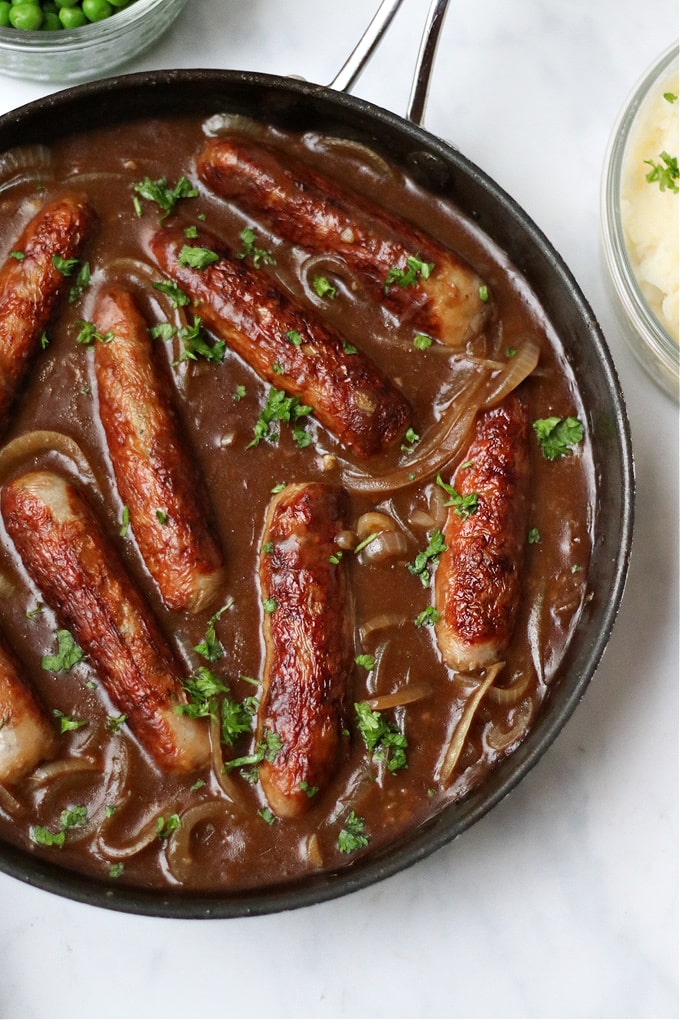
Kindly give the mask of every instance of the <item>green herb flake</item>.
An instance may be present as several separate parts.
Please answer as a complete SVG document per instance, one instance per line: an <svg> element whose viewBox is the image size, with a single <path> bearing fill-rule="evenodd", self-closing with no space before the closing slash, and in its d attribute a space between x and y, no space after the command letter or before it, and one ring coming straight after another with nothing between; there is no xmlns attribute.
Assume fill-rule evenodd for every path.
<svg viewBox="0 0 680 1020"><path fill-rule="evenodd" d="M116 862L110 865L108 874L110 878L115 879L120 878L124 872L125 866L123 862Z"/></svg>
<svg viewBox="0 0 680 1020"><path fill-rule="evenodd" d="M312 406L301 404L298 397L290 397L284 391L271 387L268 393L266 404L259 416L254 429L254 437L248 445L248 449L258 445L261 441L266 439L273 440L279 437L277 432L272 433L271 427L274 422L284 422L293 425L293 435L299 447L307 444L308 433L297 424L299 419L310 414Z"/></svg>
<svg viewBox="0 0 680 1020"><path fill-rule="evenodd" d="M678 193L680 188L677 182L680 180L680 170L678 166L678 158L670 156L669 152L663 151L659 154L659 161L649 160L645 160L644 164L650 166L651 170L646 175L646 180L651 183L658 183L659 188L662 192L667 189L674 193Z"/></svg>
<svg viewBox="0 0 680 1020"><path fill-rule="evenodd" d="M76 342L85 346L89 345L97 341L103 343L109 343L114 339L114 335L112 331L108 331L104 334L99 331L94 323L83 320L78 320L75 324L78 329L76 336Z"/></svg>
<svg viewBox="0 0 680 1020"><path fill-rule="evenodd" d="M329 555L329 562L336 565L340 563L343 555L343 550L337 550L336 552Z"/></svg>
<svg viewBox="0 0 680 1020"><path fill-rule="evenodd" d="M420 579L423 586L427 587L430 582L429 566L434 566L438 561L440 555L447 549L442 532L438 529L433 532L425 550L418 553L413 563L407 564L408 570Z"/></svg>
<svg viewBox="0 0 680 1020"><path fill-rule="evenodd" d="M84 652L76 642L68 630L57 630L56 635L58 649L56 654L43 656L41 663L43 670L55 672L67 671L84 659Z"/></svg>
<svg viewBox="0 0 680 1020"><path fill-rule="evenodd" d="M666 92L662 94L664 99L671 104L675 103L678 99L678 95L672 92Z"/></svg>
<svg viewBox="0 0 680 1020"><path fill-rule="evenodd" d="M375 665L375 659L373 655L369 654L360 654L355 657L355 663L369 671L373 669Z"/></svg>
<svg viewBox="0 0 680 1020"><path fill-rule="evenodd" d="M122 714L117 716L108 716L106 724L108 731L112 734L118 734L127 720L127 714Z"/></svg>
<svg viewBox="0 0 680 1020"><path fill-rule="evenodd" d="M299 789L304 792L309 799L313 798L319 791L319 787L311 785L305 780L301 780L299 784Z"/></svg>
<svg viewBox="0 0 680 1020"><path fill-rule="evenodd" d="M453 508L455 513L462 521L466 520L478 510L478 497L477 493L472 493L462 496L450 485L442 480L441 476L437 475L436 484L440 486L451 498L443 504L444 506Z"/></svg>
<svg viewBox="0 0 680 1020"><path fill-rule="evenodd" d="M191 792L195 792L207 785L206 784L206 781L199 778L191 785L190 790Z"/></svg>
<svg viewBox="0 0 680 1020"><path fill-rule="evenodd" d="M348 355L354 355L358 353L358 348L344 340L342 344L344 353Z"/></svg>
<svg viewBox="0 0 680 1020"><path fill-rule="evenodd" d="M584 432L583 427L578 419L574 417L560 418L555 416L547 418L534 420L533 426L539 445L546 460L553 461L559 459L569 453L571 449L583 440Z"/></svg>
<svg viewBox="0 0 680 1020"><path fill-rule="evenodd" d="M269 807L265 807L258 811L258 815L269 825L273 825L276 820L275 816Z"/></svg>
<svg viewBox="0 0 680 1020"><path fill-rule="evenodd" d="M538 528L533 527L528 530L527 540L529 544L539 544L541 540L540 534Z"/></svg>
<svg viewBox="0 0 680 1020"><path fill-rule="evenodd" d="M239 236L243 246L240 252L235 256L240 259L250 258L255 268L258 269L263 265L274 265L275 261L271 253L265 249L255 246L255 235L252 228L245 228Z"/></svg>
<svg viewBox="0 0 680 1020"><path fill-rule="evenodd" d="M214 663L225 654L224 648L216 635L216 624L224 613L233 606L234 602L233 597L219 610L212 616L208 622L204 639L197 645L193 647L195 651L210 662Z"/></svg>
<svg viewBox="0 0 680 1020"><path fill-rule="evenodd" d="M90 283L91 275L90 266L88 262L84 262L79 266L76 279L69 291L68 302L72 304L79 298Z"/></svg>
<svg viewBox="0 0 680 1020"><path fill-rule="evenodd" d="M63 276L68 277L72 276L77 270L80 264L79 259L75 258L66 259L58 254L52 254L51 262L54 268L56 268Z"/></svg>
<svg viewBox="0 0 680 1020"><path fill-rule="evenodd" d="M152 339L160 339L167 342L176 335L182 344L182 352L173 364L177 365L187 360L197 360L201 357L214 364L222 364L226 353L226 342L222 340L216 340L211 344L204 335L202 328L202 321L199 316L194 316L193 323L177 328L166 322L158 324L150 329L149 333Z"/></svg>
<svg viewBox="0 0 680 1020"><path fill-rule="evenodd" d="M130 521L130 516L129 509L127 505L122 507L121 523L119 533L120 537L126 537L128 533L129 529Z"/></svg>
<svg viewBox="0 0 680 1020"><path fill-rule="evenodd" d="M255 780L257 767L264 761L273 762L276 758L283 745L280 736L271 730L265 730L263 737L257 744L253 753L232 759L224 763L225 771L231 771L236 768L247 771L246 778Z"/></svg>
<svg viewBox="0 0 680 1020"><path fill-rule="evenodd" d="M408 256L406 260L406 268L401 268L397 266L391 268L386 277L384 285L385 293L393 283L402 288L416 284L420 278L427 280L430 276L435 267L434 263L425 262L416 256Z"/></svg>
<svg viewBox="0 0 680 1020"><path fill-rule="evenodd" d="M375 532L370 534L356 545L353 551L356 555L364 549L370 544L378 538L380 532Z"/></svg>
<svg viewBox="0 0 680 1020"><path fill-rule="evenodd" d="M387 722L382 712L372 710L367 701L355 703L355 709L358 727L367 749L371 752L374 761L384 762L389 772L394 773L406 767L407 763L406 752L408 745L406 737L396 724Z"/></svg>
<svg viewBox="0 0 680 1020"><path fill-rule="evenodd" d="M164 294L169 298L172 305L175 308L183 307L189 304L190 300L189 298L174 281L166 280L154 282L152 286L156 290Z"/></svg>
<svg viewBox="0 0 680 1020"><path fill-rule="evenodd" d="M217 696L224 694L229 694L229 690L218 676L205 666L199 666L195 672L181 683L189 702L175 707L176 714L189 716L191 718L200 718L208 716L216 716L217 710Z"/></svg>
<svg viewBox="0 0 680 1020"><path fill-rule="evenodd" d="M269 615L273 614L278 607L278 603L276 599L272 597L268 597L263 599L262 603L264 612Z"/></svg>
<svg viewBox="0 0 680 1020"><path fill-rule="evenodd" d="M429 606L419 613L415 619L415 626L419 628L430 625L436 624L440 619L440 614L434 606Z"/></svg>
<svg viewBox="0 0 680 1020"><path fill-rule="evenodd" d="M89 725L88 720L76 720L66 715L58 709L54 709L53 714L59 723L59 731L61 735L67 732L73 732Z"/></svg>
<svg viewBox="0 0 680 1020"><path fill-rule="evenodd" d="M323 276L318 276L313 279L312 287L318 297L332 300L335 298L337 293L336 287L331 284L327 277Z"/></svg>
<svg viewBox="0 0 680 1020"><path fill-rule="evenodd" d="M162 816L158 816L156 823L156 835L159 840L164 841L168 839L171 834L181 828L181 820L179 814L173 813L166 819Z"/></svg>
<svg viewBox="0 0 680 1020"><path fill-rule="evenodd" d="M234 401L238 402L246 396L246 386L243 384L238 384L235 389L233 395Z"/></svg>
<svg viewBox="0 0 680 1020"><path fill-rule="evenodd" d="M422 333L417 333L413 341L413 346L418 350L423 351L428 349L433 343L433 339L427 335Z"/></svg>
<svg viewBox="0 0 680 1020"><path fill-rule="evenodd" d="M301 335L298 331L291 329L284 334L284 337L295 346L301 346L303 342L303 339Z"/></svg>
<svg viewBox="0 0 680 1020"><path fill-rule="evenodd" d="M489 298L489 293L487 285L481 285L478 290L479 299L483 302L488 302Z"/></svg>
<svg viewBox="0 0 680 1020"><path fill-rule="evenodd" d="M410 426L406 431L404 438L405 442L401 446L401 450L407 452L411 450L412 446L420 440L420 435Z"/></svg>
<svg viewBox="0 0 680 1020"><path fill-rule="evenodd" d="M140 182L133 185L133 189L136 211L139 216L141 212L141 207L137 199L137 195L145 200L156 204L160 209L162 214L158 222L162 222L174 209L178 201L183 198L194 198L198 196L198 191L185 176L180 177L174 186L168 185L167 179L163 177L154 181L147 176Z"/></svg>
<svg viewBox="0 0 680 1020"><path fill-rule="evenodd" d="M369 839L365 830L365 820L351 811L347 817L344 826L338 835L337 844L339 850L343 853L349 854L368 845Z"/></svg>
<svg viewBox="0 0 680 1020"><path fill-rule="evenodd" d="M15 250L10 252L10 257L18 261L22 261L26 258L25 253L19 250Z"/></svg>
<svg viewBox="0 0 680 1020"><path fill-rule="evenodd" d="M62 848L65 842L67 832L72 828L80 826L86 822L88 813L87 806L76 805L61 812L60 819L60 827L56 832L42 826L36 826L31 829L30 834L32 841L41 846Z"/></svg>
<svg viewBox="0 0 680 1020"><path fill-rule="evenodd" d="M168 521L168 516L167 511L160 509L155 510L155 516L161 525L166 525Z"/></svg>
<svg viewBox="0 0 680 1020"><path fill-rule="evenodd" d="M218 261L220 257L216 252L208 248L200 246L183 245L178 256L178 261L179 265L201 271Z"/></svg>
<svg viewBox="0 0 680 1020"><path fill-rule="evenodd" d="M223 744L232 746L241 735L252 732L252 721L258 710L258 699L252 695L240 701L228 698L224 698L221 705L221 740Z"/></svg>

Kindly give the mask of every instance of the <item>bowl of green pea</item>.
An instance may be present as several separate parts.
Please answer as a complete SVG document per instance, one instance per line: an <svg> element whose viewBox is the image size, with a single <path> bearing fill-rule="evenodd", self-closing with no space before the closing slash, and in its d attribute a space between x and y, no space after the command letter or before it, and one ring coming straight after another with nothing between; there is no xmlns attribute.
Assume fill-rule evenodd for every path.
<svg viewBox="0 0 680 1020"><path fill-rule="evenodd" d="M110 70L130 60L152 45L175 20L188 0L0 0L0 71L7 75L40 81L69 83L102 77Z"/></svg>

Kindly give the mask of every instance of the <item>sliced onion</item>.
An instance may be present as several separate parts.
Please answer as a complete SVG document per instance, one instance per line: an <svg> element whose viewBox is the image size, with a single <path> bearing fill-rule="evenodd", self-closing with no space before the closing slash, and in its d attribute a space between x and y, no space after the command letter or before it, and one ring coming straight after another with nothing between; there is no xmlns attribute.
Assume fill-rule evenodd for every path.
<svg viewBox="0 0 680 1020"><path fill-rule="evenodd" d="M217 137L230 134L238 134L247 137L261 138L264 130L262 123L244 115L232 113L219 113L207 118L203 123L203 133L208 137Z"/></svg>
<svg viewBox="0 0 680 1020"><path fill-rule="evenodd" d="M77 466L80 475L88 478L96 483L96 477L88 459L81 448L75 440L63 433L50 430L36 430L19 436L10 442L0 450L0 481L4 480L8 473L27 460L47 453L59 453Z"/></svg>
<svg viewBox="0 0 680 1020"><path fill-rule="evenodd" d="M487 744L494 750L498 752L506 751L520 740L528 730L533 712L533 705L530 698L525 698L515 711L513 720L509 728L504 729L492 722L486 730L485 737Z"/></svg>
<svg viewBox="0 0 680 1020"><path fill-rule="evenodd" d="M405 615L396 613L382 613L375 616L370 619L360 627L360 635L363 642L372 634L381 630L403 626L406 621Z"/></svg>
<svg viewBox="0 0 680 1020"><path fill-rule="evenodd" d="M412 512L410 516L410 522L417 528L429 531L438 526L437 522L429 512L419 509Z"/></svg>
<svg viewBox="0 0 680 1020"><path fill-rule="evenodd" d="M509 707L518 703L525 693L529 685L531 679L529 673L522 673L514 683L506 687L500 687L494 684L489 690L488 699L495 704L504 705Z"/></svg>
<svg viewBox="0 0 680 1020"><path fill-rule="evenodd" d="M477 682L472 694L466 701L463 712L455 727L439 773L440 779L444 786L449 785L462 751L472 722L478 708L488 690L494 682L504 663L496 663L488 669L484 678ZM473 683L477 678L469 677Z"/></svg>
<svg viewBox="0 0 680 1020"><path fill-rule="evenodd" d="M320 869L324 866L324 861L317 832L313 832L307 839L305 848L308 862L313 868Z"/></svg>
<svg viewBox="0 0 680 1020"><path fill-rule="evenodd" d="M180 816L180 826L171 833L166 847L166 858L170 872L179 883L186 884L191 880L195 868L195 864L191 851L191 841L194 830L198 825L210 822L221 828L230 818L230 812L223 801L205 801L184 811Z"/></svg>
<svg viewBox="0 0 680 1020"><path fill-rule="evenodd" d="M394 519L387 514L379 511L371 511L361 515L358 519L355 530L360 540L363 540L373 534L384 532L395 531L398 527Z"/></svg>
<svg viewBox="0 0 680 1020"><path fill-rule="evenodd" d="M153 843L158 837L158 818L160 814L169 814L162 811L159 805L151 805L152 816L149 811L146 818L133 836L128 842L117 845L105 840L101 832L98 841L98 850L104 858L116 861L123 861L137 855ZM118 816L115 814L104 822L110 822Z"/></svg>
<svg viewBox="0 0 680 1020"><path fill-rule="evenodd" d="M0 156L0 193L10 188L26 182L44 183L54 179L51 150L40 144L19 147L9 150Z"/></svg>
<svg viewBox="0 0 680 1020"><path fill-rule="evenodd" d="M73 757L56 761L37 767L27 781L34 788L44 787L66 776L71 776L83 773L98 771L100 767L96 760L88 757L78 758Z"/></svg>
<svg viewBox="0 0 680 1020"><path fill-rule="evenodd" d="M7 789L7 788L0 783L0 812L6 814L11 819L15 819L25 814L26 810L23 804L16 799Z"/></svg>
<svg viewBox="0 0 680 1020"><path fill-rule="evenodd" d="M319 297L313 285L315 277L329 275L344 282L353 293L360 288L359 281L344 259L337 255L329 254L320 254L307 256L302 262L300 268L300 278L307 298L313 303L318 305L322 302L327 303L324 299Z"/></svg>
<svg viewBox="0 0 680 1020"><path fill-rule="evenodd" d="M490 408L498 404L536 369L540 355L540 347L536 341L529 339L524 342L515 355L504 364L502 369L494 379L482 405L485 408Z"/></svg>
<svg viewBox="0 0 680 1020"><path fill-rule="evenodd" d="M221 748L221 736L219 720L216 716L211 715L209 728L212 771L216 781L228 800L239 807L243 807L243 801L235 781L225 769Z"/></svg>
<svg viewBox="0 0 680 1020"><path fill-rule="evenodd" d="M406 559L408 555L408 541L406 535L400 531L384 531L379 533L371 542L362 549L360 555L365 562L376 563L392 560Z"/></svg>
<svg viewBox="0 0 680 1020"><path fill-rule="evenodd" d="M318 147L326 151L334 149L343 155L348 156L364 167L368 166L383 178L395 179L397 175L395 169L382 157L363 143L352 139L333 136L322 136L318 142Z"/></svg>
<svg viewBox="0 0 680 1020"><path fill-rule="evenodd" d="M421 682L419 683L409 684L392 693L380 696L375 696L366 700L373 711L381 711L413 703L431 695L433 689L431 684L427 682Z"/></svg>
<svg viewBox="0 0 680 1020"><path fill-rule="evenodd" d="M427 442L420 450L419 455L406 464L386 474L375 476L348 470L344 472L343 481L350 491L381 494L421 483L442 469L459 455L466 442L480 406L485 398L486 374L480 374L470 386L464 397L452 401Z"/></svg>
<svg viewBox="0 0 680 1020"><path fill-rule="evenodd" d="M0 599L7 600L15 596L16 591L16 586L13 580L7 575L4 572L0 571Z"/></svg>
<svg viewBox="0 0 680 1020"><path fill-rule="evenodd" d="M442 529L446 522L448 515L447 498L447 494L441 485L433 485L430 493L429 502L429 507L433 522L433 526Z"/></svg>

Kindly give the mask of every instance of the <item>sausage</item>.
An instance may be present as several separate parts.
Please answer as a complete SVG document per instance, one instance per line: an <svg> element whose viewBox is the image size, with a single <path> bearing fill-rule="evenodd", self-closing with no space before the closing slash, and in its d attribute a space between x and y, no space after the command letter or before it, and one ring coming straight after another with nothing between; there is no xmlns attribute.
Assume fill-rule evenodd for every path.
<svg viewBox="0 0 680 1020"><path fill-rule="evenodd" d="M6 527L27 572L65 629L69 630L92 662L102 683L128 722L136 737L161 767L174 772L187 772L207 763L209 755L208 733L200 721L178 714L175 708L186 703L180 667L152 616L129 579L116 550L103 533L91 508L74 485L48 470L30 472L7 483L0 494L0 506Z"/></svg>
<svg viewBox="0 0 680 1020"><path fill-rule="evenodd" d="M401 320L410 321L415 329L458 349L482 329L489 312L483 280L468 265L405 220L321 174L304 163L272 151L251 140L232 136L208 140L198 158L197 171L202 181L219 196L231 200L282 238L317 254L340 256L363 283L369 294ZM392 269L407 270L407 259L415 257L435 267L427 279L419 275L406 287L390 281Z"/></svg>
<svg viewBox="0 0 680 1020"><path fill-rule="evenodd" d="M346 695L353 662L353 616L345 564L335 555L337 535L346 527L347 495L342 488L321 483L291 484L273 499L268 511L261 554L259 574L264 607L264 637L266 653L262 693L258 716L258 740L266 740L267 734L275 734L275 754L265 756L259 770L260 780L273 813L285 818L301 816L310 806L315 792L327 786L341 760Z"/></svg>
<svg viewBox="0 0 680 1020"><path fill-rule="evenodd" d="M155 581L165 606L171 609L196 612L215 602L224 578L223 556L207 516L208 496L182 435L172 401L169 380L155 367L147 325L129 292L112 286L98 293L93 315L101 335L112 339L95 344L95 358L99 411L121 500L128 507L130 524L145 564Z"/></svg>
<svg viewBox="0 0 680 1020"><path fill-rule="evenodd" d="M151 239L151 250L162 268L191 298L196 314L265 380L314 409L317 419L343 443L363 458L384 451L402 436L412 417L409 403L369 358L354 348L350 354L341 337L310 312L299 307L278 290L265 273L226 253L221 241L213 235L201 230L191 246L219 253L219 259L200 271L178 261L187 241L181 228L168 228L157 232Z"/></svg>
<svg viewBox="0 0 680 1020"><path fill-rule="evenodd" d="M0 640L0 784L10 785L19 781L32 771L40 762L55 756L57 749L56 734L48 717L32 690L22 678L20 664L4 642Z"/></svg>
<svg viewBox="0 0 680 1020"><path fill-rule="evenodd" d="M451 507L443 535L447 548L440 558L434 581L435 607L439 614L436 631L439 647L446 664L456 671L469 671L487 667L503 658L512 637L520 596L521 574L527 535L530 475L528 413L518 395L513 394L497 407L478 415L471 444L453 479L453 489L462 497L477 494L477 510L464 520Z"/></svg>
<svg viewBox="0 0 680 1020"><path fill-rule="evenodd" d="M0 269L0 428L6 428L10 408L22 383L48 324L65 292L70 288L69 278L52 262L55 255L65 260L78 259L95 221L95 214L84 198L73 194L67 194L44 206L28 223L14 246L13 251Z"/></svg>

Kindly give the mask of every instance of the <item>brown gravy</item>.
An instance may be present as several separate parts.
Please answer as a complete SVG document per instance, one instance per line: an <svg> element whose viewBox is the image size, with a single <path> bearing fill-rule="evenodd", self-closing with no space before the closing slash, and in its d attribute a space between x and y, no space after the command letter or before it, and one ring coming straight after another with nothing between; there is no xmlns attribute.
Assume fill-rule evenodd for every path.
<svg viewBox="0 0 680 1020"><path fill-rule="evenodd" d="M42 656L55 652L57 622L30 584L3 530L0 538L0 621L46 709L88 724L60 737L60 761L85 763L86 769L56 771L51 779L30 777L0 797L0 838L75 870L107 880L112 866L120 884L234 891L288 881L312 871L338 868L394 840L453 800L464 797L525 736L547 691L583 604L592 536L593 477L587 438L574 453L552 463L532 448L533 485L531 523L541 540L528 546L523 599L502 686L528 681L518 700L485 699L476 714L451 785L444 791L437 780L438 766L473 684L442 666L431 627L413 623L433 597L402 561L371 564L357 555L349 565L357 618L356 652L375 656L375 669L355 668L349 704L418 684L428 685L430 695L384 714L403 729L408 742L407 767L392 774L371 758L351 716L348 757L329 789L313 801L303 820L269 819L260 788L233 771L243 805L233 806L210 771L180 779L161 774L124 726L112 733L110 719L118 715L86 661L58 674L41 669ZM137 123L67 138L52 147L49 166L0 194L0 250L4 259L36 206L66 187L87 193L101 220L86 254L93 280L78 302L64 307L49 329L49 345L38 356L4 442L36 430L53 430L73 438L93 467L93 479L63 454L40 450L21 463L21 469L49 463L82 483L190 674L206 662L193 650L203 639L214 609L195 616L164 611L130 533L120 537L122 507L112 479L97 409L91 350L75 342L79 320L89 320L96 285L114 276L132 286L152 320L168 319L168 307L149 287L162 273L139 268L150 263L145 240L158 224L158 208L144 204L141 218L134 209L131 188L143 178L190 179L206 125L190 119ZM340 482L346 455L331 436L309 419L312 444L301 450L285 425L278 440L247 449L269 388L229 351L221 365L189 360L172 367L180 415L209 489L229 575L220 606L230 604L214 625L225 654L211 667L238 701L256 694L263 662L257 559L265 513L273 490L279 483L318 479ZM413 221L463 257L487 280L497 308L494 343L500 349L517 347L525 337L535 338L542 350L539 368L522 387L533 420L553 415L586 418L559 341L518 272L456 209L433 199L397 173L366 163L354 147L315 136L291 137L261 128L260 135L299 154ZM273 253L276 264L268 269L298 300L316 305L349 341L367 352L399 386L415 408L415 429L424 438L435 426L451 395L464 386L465 364L437 343L425 351L414 348L408 325L391 322L347 282L337 279L338 297L331 302L314 299L303 283L305 255L257 229L257 242ZM426 546L433 480L386 498L351 495L352 520L377 507L392 514L408 534L409 562ZM188 224L204 216L206 225L237 250L246 219L202 189L199 198L180 201L175 215ZM31 839L32 826L59 829L61 812L75 805L87 806L87 821L69 829L63 848L43 848ZM363 819L369 844L349 855L338 849L337 838L351 810ZM165 839L156 838L157 820L179 815L184 824ZM224 757L249 754L253 740L246 734ZM401 621L363 636L365 627L381 617ZM159 356L173 362L180 350L158 340ZM366 467L381 473L402 454ZM336 267L319 265L331 277Z"/></svg>

